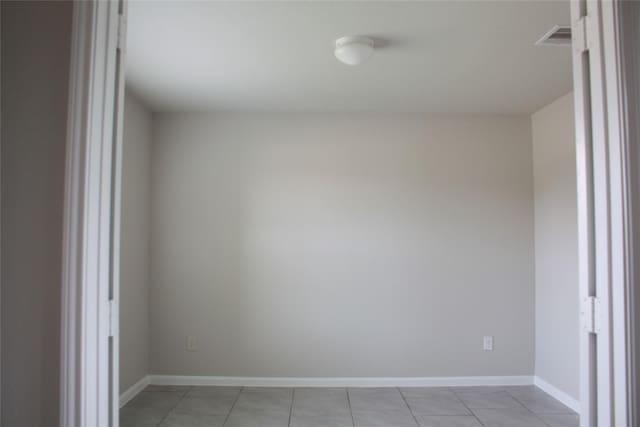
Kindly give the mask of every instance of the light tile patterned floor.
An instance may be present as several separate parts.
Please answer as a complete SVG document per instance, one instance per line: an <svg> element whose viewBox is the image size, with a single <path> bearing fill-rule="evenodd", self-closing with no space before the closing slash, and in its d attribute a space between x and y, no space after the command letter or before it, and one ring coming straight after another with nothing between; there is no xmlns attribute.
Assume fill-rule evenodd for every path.
<svg viewBox="0 0 640 427"><path fill-rule="evenodd" d="M287 388L150 386L120 410L121 427L503 427L578 427L578 415L550 396L534 386L476 387L390 388Z"/></svg>

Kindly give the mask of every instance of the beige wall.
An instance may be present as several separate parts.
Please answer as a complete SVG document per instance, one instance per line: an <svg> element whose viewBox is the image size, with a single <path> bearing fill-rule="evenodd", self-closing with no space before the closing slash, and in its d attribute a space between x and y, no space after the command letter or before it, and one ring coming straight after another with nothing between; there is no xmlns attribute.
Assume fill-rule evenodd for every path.
<svg viewBox="0 0 640 427"><path fill-rule="evenodd" d="M149 371L149 311L148 307L149 291L150 175L152 115L140 101L127 91L125 99L123 142L122 187L121 226L120 306L120 391L125 390L147 375Z"/></svg>
<svg viewBox="0 0 640 427"><path fill-rule="evenodd" d="M531 375L534 362L533 198L530 118L526 117L419 115L315 114L233 115L155 114L152 156L151 372L157 374L253 376L418 376ZM185 352L186 335L199 336L200 351ZM495 335L495 352L482 351L482 335Z"/></svg>
<svg viewBox="0 0 640 427"><path fill-rule="evenodd" d="M577 399L579 395L579 314L577 216L576 172L573 94L569 93L532 115L535 198L535 263L536 295L536 375L545 381Z"/></svg>
<svg viewBox="0 0 640 427"><path fill-rule="evenodd" d="M60 327L62 224L66 130L72 8L69 2L3 2L1 6L2 95L1 216L2 292L1 296L2 354L2 418L0 424L4 427L49 427L55 425L59 417Z"/></svg>

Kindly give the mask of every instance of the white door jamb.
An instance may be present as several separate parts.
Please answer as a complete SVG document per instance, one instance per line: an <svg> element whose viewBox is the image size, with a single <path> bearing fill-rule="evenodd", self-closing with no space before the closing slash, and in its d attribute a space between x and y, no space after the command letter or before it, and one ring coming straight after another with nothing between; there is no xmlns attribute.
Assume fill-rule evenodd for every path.
<svg viewBox="0 0 640 427"><path fill-rule="evenodd" d="M113 412L112 391L114 374L110 368L112 349L110 337L110 307L112 268L113 156L118 134L115 127L118 26L119 3L114 0L74 1L72 38L64 211L61 349L61 402L60 425L64 427L112 427L117 425L117 412Z"/></svg>
<svg viewBox="0 0 640 427"><path fill-rule="evenodd" d="M625 58L637 57L637 44L625 40L622 10L626 2L618 0L574 0L571 5L572 19L577 158L580 295L582 303L581 353L581 427L607 426L624 427L633 425L634 396L633 359L634 290L638 287L637 243L632 234L640 225L637 206L639 158L632 156L638 145L630 137L629 130L639 125L631 119L629 107L629 85L636 77L625 72Z"/></svg>

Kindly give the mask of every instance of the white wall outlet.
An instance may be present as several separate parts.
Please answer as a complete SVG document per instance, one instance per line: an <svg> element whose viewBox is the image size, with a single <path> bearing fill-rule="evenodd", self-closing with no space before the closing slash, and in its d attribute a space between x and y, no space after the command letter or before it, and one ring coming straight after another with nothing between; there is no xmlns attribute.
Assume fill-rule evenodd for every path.
<svg viewBox="0 0 640 427"><path fill-rule="evenodd" d="M197 337L193 336L187 336L186 343L186 350L189 351L198 351L199 349L199 341Z"/></svg>
<svg viewBox="0 0 640 427"><path fill-rule="evenodd" d="M483 339L483 350L488 351L493 351L494 347L494 340L493 336L484 336Z"/></svg>

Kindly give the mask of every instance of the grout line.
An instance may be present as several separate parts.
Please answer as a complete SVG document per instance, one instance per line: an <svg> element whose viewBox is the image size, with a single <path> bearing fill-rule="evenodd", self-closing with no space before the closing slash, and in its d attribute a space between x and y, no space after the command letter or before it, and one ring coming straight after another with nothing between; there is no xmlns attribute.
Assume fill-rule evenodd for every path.
<svg viewBox="0 0 640 427"><path fill-rule="evenodd" d="M292 417L292 412L294 403L295 395L296 388L294 386L292 393L292 397L290 409L288 424L287 423L288 427L292 426L291 425Z"/></svg>
<svg viewBox="0 0 640 427"><path fill-rule="evenodd" d="M507 391L507 394L519 403L528 411L538 419L544 424L547 426L550 426L547 422L530 409L519 399L518 398Z"/></svg>
<svg viewBox="0 0 640 427"><path fill-rule="evenodd" d="M244 387L240 387L240 389L229 411L223 423L223 427L225 426L228 421L229 418L240 396L244 390Z"/></svg>
<svg viewBox="0 0 640 427"><path fill-rule="evenodd" d="M184 399L188 393L190 391L193 389L193 385L185 391L175 405L173 405L156 425L156 427L159 427L164 421L171 413Z"/></svg>
<svg viewBox="0 0 640 427"><path fill-rule="evenodd" d="M355 427L355 421L350 401L349 388L345 387L345 389L347 396L347 400L350 414L352 422L352 426Z"/></svg>
<svg viewBox="0 0 640 427"><path fill-rule="evenodd" d="M400 388L401 387L396 387L396 388L408 409L413 418L416 423L417 426L420 426L420 424L416 416L413 412Z"/></svg>
<svg viewBox="0 0 640 427"><path fill-rule="evenodd" d="M469 412L478 422L481 426L486 427L486 426L480 419L473 411L473 409L468 406L458 394L459 393L456 393L454 388L450 388L451 391L456 399L458 399L460 402Z"/></svg>

